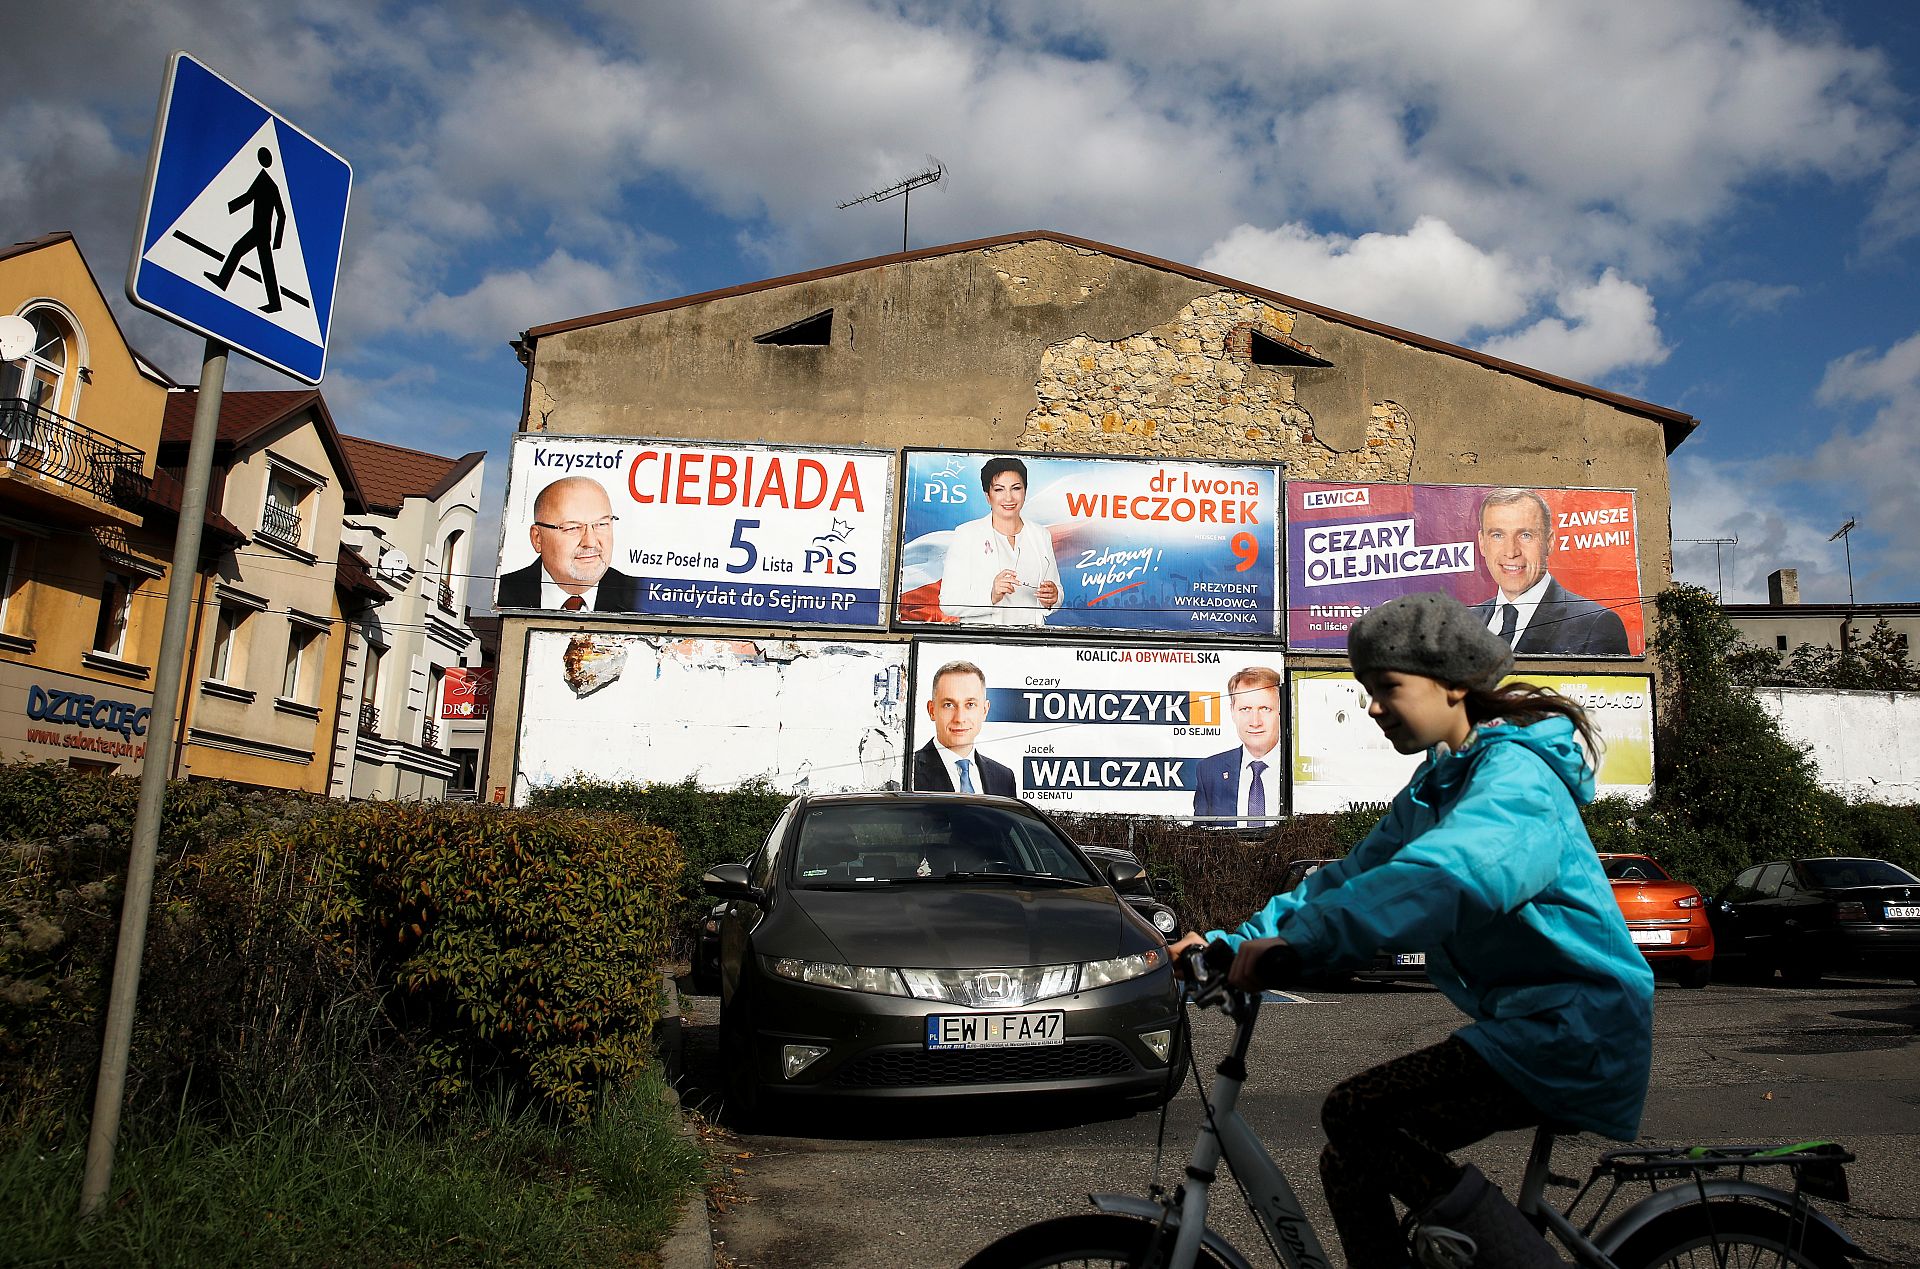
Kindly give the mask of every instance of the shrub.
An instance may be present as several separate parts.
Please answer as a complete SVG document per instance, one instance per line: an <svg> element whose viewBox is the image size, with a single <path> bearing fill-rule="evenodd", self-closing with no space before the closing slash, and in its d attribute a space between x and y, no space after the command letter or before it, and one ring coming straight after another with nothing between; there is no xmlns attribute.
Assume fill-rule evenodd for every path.
<svg viewBox="0 0 1920 1269"><path fill-rule="evenodd" d="M535 791L529 800L529 808L562 808L627 815L671 832L679 842L686 861L674 891L674 905L670 917L677 952L686 953L693 928L714 903L701 888L700 879L715 863L744 861L758 850L790 797L761 782L751 782L730 790L704 790L692 778L673 784L614 782L579 776Z"/></svg>
<svg viewBox="0 0 1920 1269"><path fill-rule="evenodd" d="M585 1120L599 1091L630 1076L648 1061L661 999L659 971L669 940L667 897L685 869L673 835L616 813L509 811L455 804L373 803L312 819L275 836L269 852L312 860L313 926L345 956L370 958L374 973L397 988L389 1003L401 1025L424 1027L425 1107L444 1110L485 1080L530 1090L541 1102L577 1120Z"/></svg>

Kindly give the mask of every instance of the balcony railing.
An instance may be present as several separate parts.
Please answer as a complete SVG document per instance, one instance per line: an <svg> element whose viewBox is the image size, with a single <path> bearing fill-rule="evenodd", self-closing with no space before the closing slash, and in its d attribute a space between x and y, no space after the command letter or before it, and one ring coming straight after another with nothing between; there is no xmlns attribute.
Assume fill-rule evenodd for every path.
<svg viewBox="0 0 1920 1269"><path fill-rule="evenodd" d="M438 585L438 602L441 609L450 614L455 612L453 587L449 581L443 578Z"/></svg>
<svg viewBox="0 0 1920 1269"><path fill-rule="evenodd" d="M436 722L432 720L424 720L422 724L421 737L422 748L439 749L439 729Z"/></svg>
<svg viewBox="0 0 1920 1269"><path fill-rule="evenodd" d="M360 708L359 721L359 733L364 736L378 737L379 709L371 703L363 703Z"/></svg>
<svg viewBox="0 0 1920 1269"><path fill-rule="evenodd" d="M133 446L20 398L4 398L0 400L0 458L9 467L34 471L57 483L81 490L111 505L130 510L141 510L151 482L142 475L145 454Z"/></svg>
<svg viewBox="0 0 1920 1269"><path fill-rule="evenodd" d="M299 547L301 532L301 517L297 511L270 500L264 506L262 532L268 536L292 546Z"/></svg>

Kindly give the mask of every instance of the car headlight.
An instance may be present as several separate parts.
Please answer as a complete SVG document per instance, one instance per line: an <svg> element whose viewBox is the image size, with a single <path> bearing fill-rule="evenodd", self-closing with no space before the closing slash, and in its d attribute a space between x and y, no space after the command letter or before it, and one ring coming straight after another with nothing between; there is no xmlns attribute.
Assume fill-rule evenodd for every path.
<svg viewBox="0 0 1920 1269"><path fill-rule="evenodd" d="M1088 990L1137 978L1158 969L1165 961L1165 953L1159 949L1151 949L1144 952L1088 963L1082 966L1080 984L1081 990Z"/></svg>
<svg viewBox="0 0 1920 1269"><path fill-rule="evenodd" d="M859 966L804 960L796 958L766 958L766 963L772 972L782 977L810 984L877 994L902 995L908 994L898 972L890 968Z"/></svg>

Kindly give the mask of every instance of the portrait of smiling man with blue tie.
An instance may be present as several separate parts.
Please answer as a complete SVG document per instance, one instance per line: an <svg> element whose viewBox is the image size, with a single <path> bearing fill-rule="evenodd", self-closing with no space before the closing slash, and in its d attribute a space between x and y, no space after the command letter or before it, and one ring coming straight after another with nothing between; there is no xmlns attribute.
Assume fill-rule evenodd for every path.
<svg viewBox="0 0 1920 1269"><path fill-rule="evenodd" d="M1213 827L1261 826L1263 818L1281 814L1279 755L1277 748L1282 733L1280 674L1267 666L1250 666L1239 671L1228 680L1228 709L1242 744L1238 747L1201 759L1197 768L1194 805L1195 817L1218 817L1207 822Z"/></svg>
<svg viewBox="0 0 1920 1269"><path fill-rule="evenodd" d="M945 663L934 674L925 706L936 736L915 752L912 772L914 789L924 791L976 792L1011 797L1018 794L1013 770L977 752L975 745L989 710L984 672L972 662L958 660Z"/></svg>
<svg viewBox="0 0 1920 1269"><path fill-rule="evenodd" d="M1616 612L1562 587L1549 572L1554 540L1551 512L1544 499L1534 490L1510 488L1490 491L1481 502L1477 545L1487 570L1497 588L1494 596L1473 608L1473 612L1518 655L1626 656L1630 651L1624 623Z"/></svg>

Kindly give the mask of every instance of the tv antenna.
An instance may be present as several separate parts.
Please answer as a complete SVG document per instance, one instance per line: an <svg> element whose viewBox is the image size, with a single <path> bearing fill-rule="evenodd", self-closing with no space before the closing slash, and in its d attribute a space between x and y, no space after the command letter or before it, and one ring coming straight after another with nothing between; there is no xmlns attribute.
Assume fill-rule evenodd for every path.
<svg viewBox="0 0 1920 1269"><path fill-rule="evenodd" d="M1850 552L1850 534L1857 526L1857 518L1850 516L1837 531L1828 538L1829 542L1837 539L1842 540L1846 553L1846 561L1849 586L1849 606L1855 604Z"/></svg>
<svg viewBox="0 0 1920 1269"><path fill-rule="evenodd" d="M1715 546L1716 566L1716 601L1724 602L1722 562L1722 547L1730 545L1737 546L1738 541L1737 537L1694 539L1673 539L1677 543L1700 544L1710 544Z"/></svg>
<svg viewBox="0 0 1920 1269"><path fill-rule="evenodd" d="M911 194L914 190L938 182L944 175L944 165L936 160L931 160L932 166L889 186L837 205L842 210L862 203L887 201L900 196L903 200L902 251L908 250L908 218Z"/></svg>

